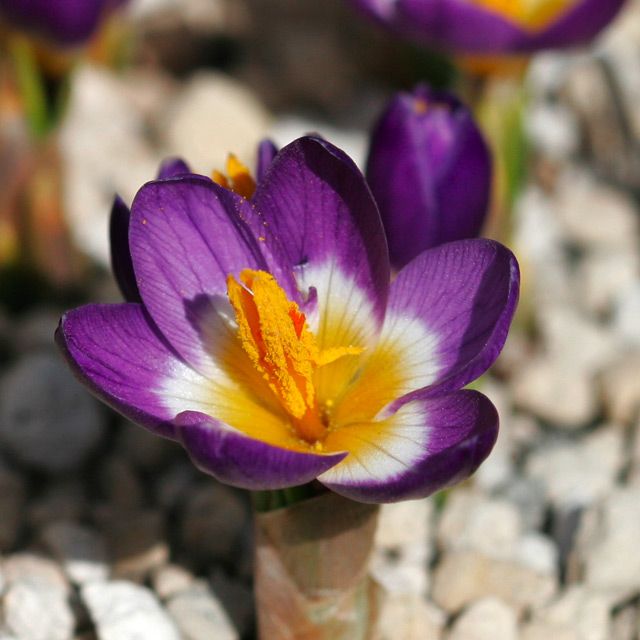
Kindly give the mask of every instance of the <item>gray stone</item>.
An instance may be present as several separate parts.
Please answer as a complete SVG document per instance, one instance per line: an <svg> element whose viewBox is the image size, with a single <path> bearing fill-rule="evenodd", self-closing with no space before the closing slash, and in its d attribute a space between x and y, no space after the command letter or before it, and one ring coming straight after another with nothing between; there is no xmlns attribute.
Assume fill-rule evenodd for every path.
<svg viewBox="0 0 640 640"><path fill-rule="evenodd" d="M446 622L446 614L432 603L415 594L386 595L382 601L377 629L380 640L441 640Z"/></svg>
<svg viewBox="0 0 640 640"><path fill-rule="evenodd" d="M585 308L592 313L600 315L609 313L617 300L621 300L629 291L637 280L640 272L640 255L632 249L612 251L598 251L589 253L579 265L575 280L581 291L580 299Z"/></svg>
<svg viewBox="0 0 640 640"><path fill-rule="evenodd" d="M255 624L255 601L252 587L236 579L231 579L222 569L216 569L210 578L210 587L222 605L237 632L240 637L247 636Z"/></svg>
<svg viewBox="0 0 640 640"><path fill-rule="evenodd" d="M530 624L525 627L523 637L530 640L542 638L543 630L547 632L547 640L551 638L571 638L577 640L609 640L614 638L618 640L618 636L611 635L610 624L610 616L611 604L610 600L606 595L590 592L582 586L569 588L558 599L536 612Z"/></svg>
<svg viewBox="0 0 640 640"><path fill-rule="evenodd" d="M526 472L530 477L544 482L549 500L556 506L563 509L588 505L609 494L614 488L617 476L624 462L624 443L620 430L610 426L603 426L599 430L588 436L582 442L561 444L554 446L543 446L531 454L526 465Z"/></svg>
<svg viewBox="0 0 640 640"><path fill-rule="evenodd" d="M552 575L558 570L558 551L552 540L544 534L537 532L529 532L519 539L515 547L513 555L514 559L519 563L532 569L538 573Z"/></svg>
<svg viewBox="0 0 640 640"><path fill-rule="evenodd" d="M632 351L625 356L617 360L604 370L601 379L602 390L605 407L608 416L615 422L624 425L631 424L636 416L640 415L640 377L638 373L640 369L640 351Z"/></svg>
<svg viewBox="0 0 640 640"><path fill-rule="evenodd" d="M640 629L640 613L637 606L631 605L624 607L613 615L610 624L611 633L610 637L616 640L635 640Z"/></svg>
<svg viewBox="0 0 640 640"><path fill-rule="evenodd" d="M546 514L546 497L545 482L537 478L523 477L519 475L515 477L512 481L505 485L501 494L504 498L518 509L523 530L536 530L542 527Z"/></svg>
<svg viewBox="0 0 640 640"><path fill-rule="evenodd" d="M114 577L140 582L145 580L156 570L167 563L169 558L169 548L164 536L164 527L163 514L150 510L137 512L126 512L112 511L105 525L108 549L113 560L112 571Z"/></svg>
<svg viewBox="0 0 640 640"><path fill-rule="evenodd" d="M208 482L195 489L188 498L182 526L182 543L195 558L204 561L224 560L229 561L240 542L240 537L248 517L247 509L236 492L225 486Z"/></svg>
<svg viewBox="0 0 640 640"><path fill-rule="evenodd" d="M577 244L585 248L598 249L619 249L632 246L636 242L639 226L637 211L631 197L624 192L594 181L593 177L585 172L571 171L563 175L560 182L556 202L556 209L559 220L564 227L569 237Z"/></svg>
<svg viewBox="0 0 640 640"><path fill-rule="evenodd" d="M78 480L63 480L48 485L40 496L29 503L28 520L30 525L36 529L42 529L50 523L57 520L76 521L81 520L86 514L88 505L85 493L85 488Z"/></svg>
<svg viewBox="0 0 640 640"><path fill-rule="evenodd" d="M514 399L517 405L557 427L569 429L577 429L591 422L597 416L598 406L594 382L589 374L574 369L569 362L549 356L533 358L512 380L512 388Z"/></svg>
<svg viewBox="0 0 640 640"><path fill-rule="evenodd" d="M51 524L43 531L42 538L46 545L62 564L69 578L74 584L81 585L89 582L107 579L109 572L105 542L101 535L91 529L69 522L60 521Z"/></svg>
<svg viewBox="0 0 640 640"><path fill-rule="evenodd" d="M529 609L535 610L549 601L556 593L558 586L557 575L541 573L513 560L503 560L490 558L476 551L454 551L446 553L435 569L432 594L435 603L450 613L457 613L472 602L487 596L496 596L519 612Z"/></svg>
<svg viewBox="0 0 640 640"><path fill-rule="evenodd" d="M640 316L640 278L634 285L619 295L615 303L613 324L616 332L628 347L640 349L640 323L637 321Z"/></svg>
<svg viewBox="0 0 640 640"><path fill-rule="evenodd" d="M99 640L180 640L180 635L171 619L162 608L152 592L144 587L123 581L97 582L86 584L81 591L81 596L88 608L92 619L96 627Z"/></svg>
<svg viewBox="0 0 640 640"><path fill-rule="evenodd" d="M101 413L96 403L74 378L69 369L57 355L43 353L25 356L5 376L0 387L0 440L15 457L40 470L50 472L62 472L76 467L84 461L101 439L104 427Z"/></svg>
<svg viewBox="0 0 640 640"><path fill-rule="evenodd" d="M135 510L141 507L144 501L144 491L137 473L133 467L128 461L116 456L114 456L103 462L100 469L100 475L101 485L110 507L121 511Z"/></svg>
<svg viewBox="0 0 640 640"><path fill-rule="evenodd" d="M40 349L46 349L53 350L54 346L52 338L60 319L61 311L56 309L39 308L24 315L19 322L15 323L14 338L17 349L21 352L25 352Z"/></svg>
<svg viewBox="0 0 640 640"><path fill-rule="evenodd" d="M0 552L5 551L12 548L16 541L17 536L22 523L26 493L26 488L22 477L8 468L0 458L0 515Z"/></svg>
<svg viewBox="0 0 640 640"><path fill-rule="evenodd" d="M513 505L504 500L487 498L481 494L458 490L450 494L439 522L437 532L437 539L440 547L449 550L473 550L488 556L499 558L511 558L522 529L519 512Z"/></svg>
<svg viewBox="0 0 640 640"><path fill-rule="evenodd" d="M148 471L159 468L175 449L175 445L163 438L158 437L147 430L127 422L123 427L119 435L117 447L121 455L136 467Z"/></svg>
<svg viewBox="0 0 640 640"><path fill-rule="evenodd" d="M390 593L401 593L425 595L428 588L428 563L433 553L432 536L433 502L428 500L418 500L385 505L381 507L371 566L371 573L380 584Z"/></svg>
<svg viewBox="0 0 640 640"><path fill-rule="evenodd" d="M554 358L570 365L573 370L588 373L595 373L611 362L619 354L621 345L617 337L605 327L592 321L572 307L565 304L553 304L545 307L539 315L539 324L542 340L548 353L553 354Z"/></svg>
<svg viewBox="0 0 640 640"><path fill-rule="evenodd" d="M22 552L6 557L2 563L2 567L6 582L11 585L20 583L24 583L38 588L54 590L66 596L70 590L70 585L61 567L52 560L32 553Z"/></svg>
<svg viewBox="0 0 640 640"><path fill-rule="evenodd" d="M203 585L196 586L171 598L167 604L167 609L171 615L185 640L207 640L214 638L221 640L237 640L239 637L237 632L233 627L223 608L213 594Z"/></svg>
<svg viewBox="0 0 640 640"><path fill-rule="evenodd" d="M195 579L192 573L179 565L171 564L167 564L154 571L152 577L152 583L154 590L158 596L163 601L188 589L193 585Z"/></svg>
<svg viewBox="0 0 640 640"><path fill-rule="evenodd" d="M509 606L498 598L490 597L477 601L461 614L455 622L447 640L518 640L518 628L516 612Z"/></svg>
<svg viewBox="0 0 640 640"><path fill-rule="evenodd" d="M593 589L607 591L616 595L618 601L640 594L640 554L636 553L640 537L640 487L618 488L603 504L593 508L583 519L576 551L584 564L584 581L586 586Z"/></svg>
<svg viewBox="0 0 640 640"><path fill-rule="evenodd" d="M54 587L42 583L23 581L19 581L9 587L3 599L4 617L8 629L22 640L71 640L74 627L74 619L65 593Z"/></svg>
<svg viewBox="0 0 640 640"><path fill-rule="evenodd" d="M168 106L160 131L166 136L165 141L168 154L187 158L195 171L209 175L213 169L224 169L228 154L232 152L248 166L253 166L255 150L260 139L266 135L270 117L247 87L227 76L220 74L201 72L191 78L175 101Z"/></svg>

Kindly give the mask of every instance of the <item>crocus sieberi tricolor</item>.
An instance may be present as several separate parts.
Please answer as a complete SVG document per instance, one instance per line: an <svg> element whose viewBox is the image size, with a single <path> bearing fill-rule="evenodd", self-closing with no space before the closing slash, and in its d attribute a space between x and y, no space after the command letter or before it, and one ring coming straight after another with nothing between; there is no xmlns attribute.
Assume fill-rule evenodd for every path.
<svg viewBox="0 0 640 640"><path fill-rule="evenodd" d="M392 267L401 268L423 251L446 242L478 236L488 213L492 176L492 164L489 149L470 111L453 95L421 85L411 92L397 94L390 102L372 132L367 163L366 177L378 205L386 234Z"/></svg>
<svg viewBox="0 0 640 640"><path fill-rule="evenodd" d="M8 24L57 46L68 47L80 45L88 41L96 31L102 19L110 12L119 6L124 4L129 0L0 0L0 18L5 19Z"/></svg>
<svg viewBox="0 0 640 640"><path fill-rule="evenodd" d="M395 32L422 43L436 46L455 52L479 54L529 53L540 50L573 47L589 43L615 16L626 0L348 0L366 14Z"/></svg>
<svg viewBox="0 0 640 640"><path fill-rule="evenodd" d="M88 305L69 312L62 318L56 338L79 379L108 404L153 432L182 443L197 466L223 482L257 491L301 485L315 479L339 494L363 502L385 502L422 497L469 476L488 455L497 437L498 415L485 395L462 388L488 369L503 346L517 302L519 283L518 264L508 248L483 238L452 242L420 253L391 280L386 239L377 206L361 172L343 152L318 137L306 137L293 142L271 157L254 193L243 196L205 177L182 174L143 185L132 204L127 241L139 302Z"/></svg>

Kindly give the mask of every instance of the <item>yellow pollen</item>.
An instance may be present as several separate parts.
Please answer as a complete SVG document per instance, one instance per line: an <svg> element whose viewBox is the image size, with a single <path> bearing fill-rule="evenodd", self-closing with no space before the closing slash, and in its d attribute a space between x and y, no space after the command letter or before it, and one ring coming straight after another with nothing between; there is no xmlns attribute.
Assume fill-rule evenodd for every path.
<svg viewBox="0 0 640 640"><path fill-rule="evenodd" d="M576 0L470 0L475 4L495 12L511 20L526 29L534 31L544 28L553 22L578 1Z"/></svg>
<svg viewBox="0 0 640 640"><path fill-rule="evenodd" d="M226 175L217 170L214 170L211 177L213 181L222 186L233 191L249 200L254 194L256 187L255 181L251 174L250 170L242 163L238 159L234 154L229 154L226 165Z"/></svg>
<svg viewBox="0 0 640 640"><path fill-rule="evenodd" d="M227 278L228 297L234 310L238 327L237 334L243 348L253 365L261 374L288 414L293 418L292 423L301 437L311 443L320 441L327 431L318 407L313 377L317 368L345 356L360 354L364 349L351 346L320 350L315 337L308 327L305 315L295 302L291 301L272 275L263 271L245 269L241 272L239 282L230 274Z"/></svg>

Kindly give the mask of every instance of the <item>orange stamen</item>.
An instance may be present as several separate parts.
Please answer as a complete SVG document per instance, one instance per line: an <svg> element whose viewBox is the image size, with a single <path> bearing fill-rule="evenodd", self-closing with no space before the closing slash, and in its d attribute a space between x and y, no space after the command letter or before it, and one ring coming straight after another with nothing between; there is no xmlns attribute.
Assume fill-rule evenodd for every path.
<svg viewBox="0 0 640 640"><path fill-rule="evenodd" d="M231 190L247 199L251 198L255 192L256 188L256 183L249 169L242 163L238 159L234 154L229 154L226 166L226 175L217 170L212 171L212 180L223 187Z"/></svg>
<svg viewBox="0 0 640 640"><path fill-rule="evenodd" d="M356 355L362 352L360 348L349 346L320 350L315 337L308 327L305 316L296 303L291 301L272 275L266 272L246 269L240 273L240 283L230 274L227 279L228 296L235 313L238 329L238 337L253 366L260 372L286 411L292 418L292 422L300 437L312 443L320 441L327 432L318 407L313 378L316 368L347 355Z"/></svg>

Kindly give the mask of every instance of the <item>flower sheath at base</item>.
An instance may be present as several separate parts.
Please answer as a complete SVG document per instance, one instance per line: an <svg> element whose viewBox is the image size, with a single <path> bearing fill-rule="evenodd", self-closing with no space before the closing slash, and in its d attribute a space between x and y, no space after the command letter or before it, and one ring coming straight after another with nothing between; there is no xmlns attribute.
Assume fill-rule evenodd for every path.
<svg viewBox="0 0 640 640"><path fill-rule="evenodd" d="M611 22L626 0L347 0L353 5L382 25L412 40L458 53L479 54L512 54L529 53L541 50L580 46L588 43Z"/></svg>
<svg viewBox="0 0 640 640"><path fill-rule="evenodd" d="M132 205L128 243L141 303L84 306L64 315L56 338L78 377L99 397L134 421L156 433L182 443L197 466L225 483L256 490L296 486L316 479L335 492L362 502L386 502L421 497L469 476L489 453L497 437L498 417L490 401L478 392L461 389L491 366L504 344L517 301L520 276L514 256L500 244L486 240L462 240L424 251L400 271L391 284L385 236L377 208L362 174L344 153L319 138L307 137L293 142L275 155L250 201L202 176L180 176L146 184Z"/></svg>

